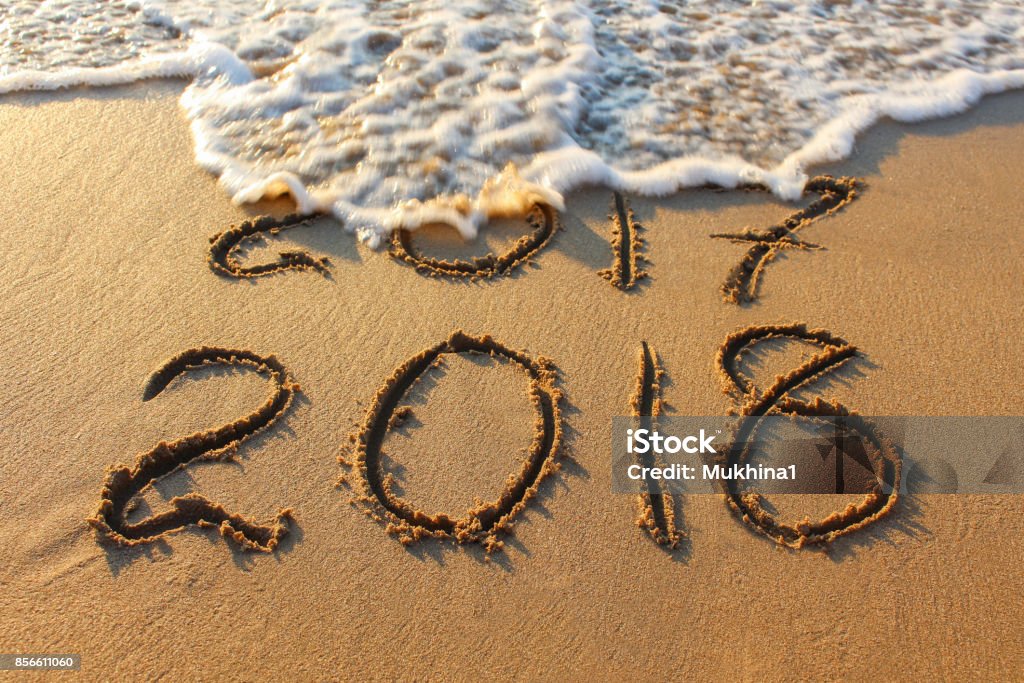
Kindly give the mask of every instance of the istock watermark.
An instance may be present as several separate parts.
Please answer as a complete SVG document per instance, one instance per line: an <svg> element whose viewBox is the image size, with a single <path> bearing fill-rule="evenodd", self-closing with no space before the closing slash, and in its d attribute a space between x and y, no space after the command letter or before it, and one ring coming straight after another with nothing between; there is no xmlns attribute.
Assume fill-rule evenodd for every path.
<svg viewBox="0 0 1024 683"><path fill-rule="evenodd" d="M796 416L787 414L757 417L707 416L614 417L611 442L613 491L634 494L657 490L670 494L720 493L725 489L771 494L859 494L873 491L948 494L1024 493L1024 416Z"/></svg>
<svg viewBox="0 0 1024 683"><path fill-rule="evenodd" d="M681 438L674 435L663 437L659 432L641 428L641 429L627 429L627 452L641 454L649 452L677 454L680 450L690 454L701 453L717 453L712 445L715 435L707 436L704 429L699 429L699 435L686 436Z"/></svg>

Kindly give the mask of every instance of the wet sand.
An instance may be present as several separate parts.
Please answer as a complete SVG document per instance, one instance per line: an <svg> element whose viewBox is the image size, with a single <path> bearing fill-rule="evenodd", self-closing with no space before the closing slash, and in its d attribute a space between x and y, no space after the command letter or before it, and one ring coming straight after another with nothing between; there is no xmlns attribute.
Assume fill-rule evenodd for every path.
<svg viewBox="0 0 1024 683"><path fill-rule="evenodd" d="M995 96L965 116L913 126L884 124L864 135L852 160L814 171L863 180L857 201L799 233L822 250L785 249L762 272L755 302L740 306L723 300L722 286L747 249L711 235L771 226L798 209L759 192L698 190L660 199L629 196L647 276L623 291L600 274L622 262L612 191L598 187L574 193L551 241L509 276L472 280L432 277L383 251L368 250L326 218L284 231L240 255L247 264L277 258L277 251L306 251L330 266L241 279L213 271L208 262L211 236L260 214L287 215L287 203L233 207L213 178L193 165L190 133L175 101L184 83L170 81L120 88L0 97L0 152L8 181L0 200L0 352L5 363L0 411L0 548L0 652L79 653L88 681L145 677L247 679L672 677L745 679L1005 676L1024 667L1024 634L1015 600L1022 590L1021 496L909 496L885 518L820 550L784 550L739 522L719 496L695 496L682 501L674 518L683 537L672 551L636 525L636 499L611 492L609 433L611 416L630 414L642 341L658 351L665 413L719 416L731 406L716 370L716 354L729 333L753 325L801 322L849 340L863 354L809 390L868 415L1003 415L1020 414L1024 203L1017 167L1024 154L1024 93ZM359 503L358 480L336 486L376 395L397 368L458 330L553 362L565 434L559 471L543 479L498 553L479 543L427 538L405 545ZM521 368L501 360L458 355L428 373L402 398L412 411L381 443L399 493L420 510L459 517L479 499L494 500L527 456L537 418ZM170 358L203 345L275 355L300 390L272 427L240 444L236 462L201 462L157 481L134 514L160 513L174 497L194 492L250 519L265 521L290 508L295 520L273 553L243 551L212 529L188 529L131 549L111 545L85 521L96 513L108 466L130 464L159 443L230 423L267 401L267 377L224 364L185 374L144 402L149 376ZM412 237L420 252L467 259L487 250L434 230ZM749 370L757 382L799 366L802 352L783 349ZM522 236L522 225L495 226L483 241L506 246ZM808 498L808 510L836 503Z"/></svg>

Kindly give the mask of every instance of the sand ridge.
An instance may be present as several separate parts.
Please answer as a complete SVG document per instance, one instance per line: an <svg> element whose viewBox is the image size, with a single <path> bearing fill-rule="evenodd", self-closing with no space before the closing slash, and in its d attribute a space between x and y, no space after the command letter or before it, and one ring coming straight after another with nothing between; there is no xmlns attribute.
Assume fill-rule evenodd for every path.
<svg viewBox="0 0 1024 683"><path fill-rule="evenodd" d="M275 519L265 523L257 523L237 513L231 513L219 504L195 493L174 497L170 502L172 509L135 522L127 522L128 507L133 499L163 477L200 460L231 460L240 444L254 434L269 427L287 410L300 386L292 381L287 370L274 356L261 356L250 351L212 347L201 347L185 351L169 360L150 376L142 400L150 400L160 395L173 379L185 373L205 366L216 365L247 368L267 377L273 382L270 395L257 410L226 425L169 442L161 441L149 451L138 456L133 466L117 466L108 470L98 509L87 521L103 537L123 547L149 543L191 525L219 528L221 534L247 550L271 552L288 532L288 521L292 516L291 509L281 509Z"/></svg>
<svg viewBox="0 0 1024 683"><path fill-rule="evenodd" d="M856 188L863 186L863 182L849 177L834 178L827 175L813 177L807 183L803 192L818 193L819 198L806 207L792 214L776 225L760 230L748 229L735 233L716 233L709 236L714 239L726 239L737 243L752 244L741 260L728 274L721 288L724 300L736 304L748 303L757 299L760 280L767 265L783 250L820 250L822 246L798 240L796 233L821 218L833 215L855 199L857 195Z"/></svg>
<svg viewBox="0 0 1024 683"><path fill-rule="evenodd" d="M489 553L501 550L503 543L498 536L510 531L515 517L536 494L541 481L558 470L557 458L562 444L563 432L560 404L563 395L556 385L557 378L554 364L542 357L535 359L523 352L510 349L487 336L474 337L456 330L449 338L422 351L398 367L377 393L360 428L350 439L354 444L354 460L340 454L338 462L356 476L358 494L352 503L361 504L367 515L386 525L387 532L406 544L427 537L450 538L460 543L481 542ZM453 519L445 513L429 514L417 509L393 493L393 475L385 473L380 460L382 446L386 431L408 418L411 409L398 404L416 381L434 364L440 362L445 354L497 354L519 367L528 377L528 395L537 413L534 439L523 462L521 471L508 477L505 488L493 502L479 501L462 518ZM348 478L344 476L339 483L348 483Z"/></svg>
<svg viewBox="0 0 1024 683"><path fill-rule="evenodd" d="M638 510L637 525L648 532L656 543L671 550L677 548L684 536L676 526L676 509L675 500L670 492L662 492L658 481L654 479L645 479L647 490L638 496ZM640 418L645 427L662 413L661 385L665 372L656 353L646 341L641 341L636 389L630 403L633 416ZM638 464L644 467L659 466L653 453L637 454Z"/></svg>
<svg viewBox="0 0 1024 683"><path fill-rule="evenodd" d="M756 418L772 414L812 417L838 416L843 418L848 427L871 445L867 452L876 476L875 486L859 504L854 504L815 523L808 518L794 525L781 522L763 503L763 497L756 492L738 489L736 480L724 480L723 486L729 506L745 522L782 545L798 548L811 544L822 544L865 527L891 512L898 499L902 461L893 443L878 431L875 426L835 400L825 401L820 396L809 402L793 398L790 393L837 369L857 354L857 348L824 329L809 329L803 324L749 326L729 335L720 347L716 360L725 393L730 394L736 405L733 411L744 417ZM738 360L743 351L753 345L769 339L789 339L810 342L821 346L823 350L789 372L777 377L769 387L761 391L738 370ZM733 446L718 459L725 465L742 464L749 456L751 437L756 430L757 420L741 420L732 440Z"/></svg>
<svg viewBox="0 0 1024 683"><path fill-rule="evenodd" d="M614 260L610 268L599 271L600 275L606 279L615 287L624 291L632 289L639 281L648 277L648 273L639 267L644 260L640 253L645 243L640 235L644 227L635 220L635 214L629 200L619 192L614 192L612 203L613 213L608 216L612 221L612 233L611 246Z"/></svg>
<svg viewBox="0 0 1024 683"><path fill-rule="evenodd" d="M211 269L218 274L236 278L250 278L277 273L288 270L314 270L325 274L329 273L330 261L325 257L317 258L304 251L284 251L279 253L280 260L246 267L237 259L237 253L243 242L260 239L263 233L277 234L286 229L308 224L316 217L292 214L280 219L269 216L264 216L235 225L210 237L210 246L208 260Z"/></svg>
<svg viewBox="0 0 1024 683"><path fill-rule="evenodd" d="M560 228L560 220L556 209L546 204L536 204L527 214L526 221L532 230L519 239L502 254L489 253L469 260L436 258L422 254L413 244L413 231L403 229L397 230L392 234L388 253L395 259L413 266L417 271L432 277L444 277L475 280L507 275L533 258L549 244L553 236Z"/></svg>

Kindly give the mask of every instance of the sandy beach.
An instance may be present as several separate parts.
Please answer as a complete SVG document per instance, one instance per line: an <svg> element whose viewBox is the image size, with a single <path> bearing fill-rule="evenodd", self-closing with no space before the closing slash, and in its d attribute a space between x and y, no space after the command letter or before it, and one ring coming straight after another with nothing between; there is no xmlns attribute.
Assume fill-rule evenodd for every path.
<svg viewBox="0 0 1024 683"><path fill-rule="evenodd" d="M720 288L745 247L709 235L774 224L800 208L758 191L692 190L659 199L628 195L648 276L624 292L599 273L613 266L614 194L601 186L574 192L549 243L508 276L472 281L432 276L357 241L329 217L284 232L243 255L247 264L299 249L329 260L326 272L290 270L251 279L216 274L207 263L211 236L253 217L291 213L287 199L239 208L193 160L192 138L177 101L186 81L149 81L134 86L0 96L0 153L7 180L0 201L0 352L5 364L0 411L0 548L0 652L78 652L87 680L531 679L730 678L742 680L1004 678L1024 669L1024 632L1017 600L1024 587L1020 496L906 495L888 517L823 549L787 550L750 531L716 495L683 500L676 519L683 541L671 552L636 527L636 498L612 492L609 450L610 419L629 414L642 340L658 351L666 413L719 416L732 406L715 371L715 356L727 335L746 326L795 322L826 329L856 345L863 355L808 390L869 415L1011 415L1020 413L1024 202L1017 165L1024 156L1024 93L993 96L965 115L911 126L885 122L860 137L852 159L813 171L862 180L856 201L800 232L823 250L785 250L764 269L754 303L725 302ZM551 361L561 394L561 469L542 480L498 552L430 537L405 546L365 512L355 489L337 484L374 397L397 367L460 330ZM387 434L382 446L400 493L422 510L461 514L476 501L495 499L528 450L536 419L523 370L506 359L457 355L411 389L412 422ZM139 505L159 513L172 497L194 492L257 521L291 508L295 520L273 553L247 552L210 529L187 528L154 543L124 549L105 540L85 521L96 513L108 466L127 465L159 443L231 422L267 401L268 380L258 374L214 367L174 380L158 397L142 400L149 376L170 357L204 345L275 355L299 389L287 410L239 449L237 462L199 462L159 480ZM465 258L514 242L527 227L514 221L491 226L477 244L466 245L450 231L430 227L413 238L423 254ZM766 357L751 373L766 380L801 363L800 349ZM808 510L826 512L845 502L808 496Z"/></svg>

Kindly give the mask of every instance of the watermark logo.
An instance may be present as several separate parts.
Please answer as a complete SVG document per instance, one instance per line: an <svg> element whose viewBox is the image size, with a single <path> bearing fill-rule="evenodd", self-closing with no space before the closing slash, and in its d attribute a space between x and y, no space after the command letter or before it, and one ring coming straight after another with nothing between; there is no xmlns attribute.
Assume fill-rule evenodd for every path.
<svg viewBox="0 0 1024 683"><path fill-rule="evenodd" d="M627 443L627 452L637 454L653 453L658 455L667 454L677 454L681 451L690 454L696 454L717 453L711 443L722 430L716 430L715 435L707 435L704 429L700 429L698 434L679 437L674 435L662 436L657 430L641 429L627 429L626 433Z"/></svg>
<svg viewBox="0 0 1024 683"><path fill-rule="evenodd" d="M960 416L815 416L771 415L759 417L729 416L614 418L612 433L612 479L614 492L635 494L647 490L648 483L657 482L660 490L668 494L719 494L726 488L761 494L825 494L862 495L873 493L932 494L1024 493L1024 417ZM886 481L886 468L881 466L883 448L898 454L904 475L896 481Z"/></svg>

